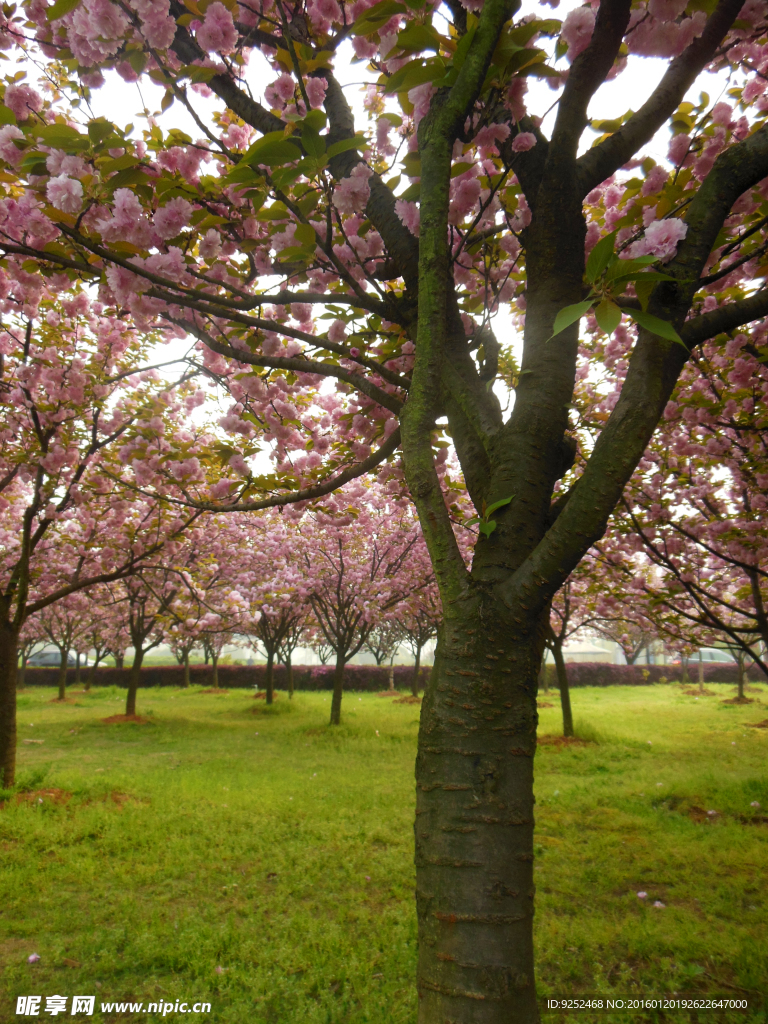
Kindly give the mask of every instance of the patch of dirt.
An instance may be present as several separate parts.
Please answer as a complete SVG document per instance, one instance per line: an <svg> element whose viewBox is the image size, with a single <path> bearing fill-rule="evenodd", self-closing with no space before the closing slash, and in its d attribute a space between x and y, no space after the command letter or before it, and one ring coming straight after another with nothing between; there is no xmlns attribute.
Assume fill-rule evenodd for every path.
<svg viewBox="0 0 768 1024"><path fill-rule="evenodd" d="M56 788L33 791L28 793L21 793L16 796L17 803L26 803L32 805L38 805L41 801L44 803L53 803L59 805L65 805L72 797L72 793Z"/></svg>
<svg viewBox="0 0 768 1024"><path fill-rule="evenodd" d="M396 689L391 690L381 691L376 694L380 697L397 697L399 691Z"/></svg>
<svg viewBox="0 0 768 1024"><path fill-rule="evenodd" d="M406 695L399 698L392 702L394 703L401 704L422 704L422 699L418 697L414 697L413 695Z"/></svg>
<svg viewBox="0 0 768 1024"><path fill-rule="evenodd" d="M49 703L65 704L73 704L76 702L68 697L62 699L57 697L50 700Z"/></svg>
<svg viewBox="0 0 768 1024"><path fill-rule="evenodd" d="M589 741L584 740L577 737L567 737L559 735L544 735L537 737L537 745L553 746L558 749L565 747L578 746L584 746L591 745Z"/></svg>
<svg viewBox="0 0 768 1024"><path fill-rule="evenodd" d="M544 701L537 701L537 708L551 708L556 706L550 702Z"/></svg>
<svg viewBox="0 0 768 1024"><path fill-rule="evenodd" d="M715 692L710 690L705 687L703 690L696 689L692 688L686 689L682 691L684 694L695 697L704 696L714 696L717 694Z"/></svg>
<svg viewBox="0 0 768 1024"><path fill-rule="evenodd" d="M229 694L229 690L222 688L209 688L199 691L200 694L206 694L227 695Z"/></svg>
<svg viewBox="0 0 768 1024"><path fill-rule="evenodd" d="M753 824L757 825L768 824L768 815L762 814L755 814L751 815L739 815L735 817L743 824Z"/></svg>
<svg viewBox="0 0 768 1024"><path fill-rule="evenodd" d="M691 805L685 812L690 819L696 823L708 822L719 816L712 816L708 815L706 809L697 805Z"/></svg>
<svg viewBox="0 0 768 1024"><path fill-rule="evenodd" d="M41 739L31 739L27 738L22 740L22 744L41 744L45 741Z"/></svg>
<svg viewBox="0 0 768 1024"><path fill-rule="evenodd" d="M119 714L104 718L101 720L103 724L118 724L123 723L146 724L150 724L150 719L144 717L139 715L131 715Z"/></svg>
<svg viewBox="0 0 768 1024"><path fill-rule="evenodd" d="M260 691L254 694L254 699L262 700L266 700L267 696L266 691ZM273 692L273 703L277 698L277 694Z"/></svg>
<svg viewBox="0 0 768 1024"><path fill-rule="evenodd" d="M755 703L755 699L746 697L742 697L736 696L736 697L729 699L722 700L721 703L731 705L743 705Z"/></svg>
<svg viewBox="0 0 768 1024"><path fill-rule="evenodd" d="M768 729L768 719L765 719L760 722L754 723L744 723L746 726L754 728L764 729Z"/></svg>

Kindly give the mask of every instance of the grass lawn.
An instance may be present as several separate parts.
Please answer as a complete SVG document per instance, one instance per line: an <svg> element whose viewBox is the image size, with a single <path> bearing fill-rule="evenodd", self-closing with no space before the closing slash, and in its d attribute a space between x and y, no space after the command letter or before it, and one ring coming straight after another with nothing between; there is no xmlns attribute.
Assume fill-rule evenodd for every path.
<svg viewBox="0 0 768 1024"><path fill-rule="evenodd" d="M57 705L53 690L33 689L19 694L20 792L8 795L0 812L0 1022L15 1020L16 995L96 994L96 1013L76 1020L160 1020L160 1015L101 1013L100 1002L210 1001L210 1015L167 1017L242 1024L414 1024L416 1017L414 979L416 948L412 854L413 774L419 707L372 695L345 694L342 727L328 729L329 695L298 693L290 704L283 693L270 710L244 690L220 695L193 690L140 690L139 709L150 724L103 724L102 720L123 710L124 692L106 687ZM578 733L592 742L566 747L544 742L536 757L538 982L541 996L664 994L676 991L749 1000L749 1014L708 1012L698 1020L764 1020L768 987L768 730L747 726L768 718L768 686L750 695L762 702L740 707L721 703L734 688L707 684L716 694L695 699L674 686L575 690L572 698ZM559 707L541 709L540 736L558 734ZM624 1020L623 1015L579 1013L572 1020ZM680 1012L659 1019L697 1019Z"/></svg>

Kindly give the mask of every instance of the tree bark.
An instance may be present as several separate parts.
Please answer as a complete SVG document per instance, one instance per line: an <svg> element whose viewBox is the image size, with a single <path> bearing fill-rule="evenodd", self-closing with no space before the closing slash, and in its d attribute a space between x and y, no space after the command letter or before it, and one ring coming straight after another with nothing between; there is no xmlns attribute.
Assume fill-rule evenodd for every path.
<svg viewBox="0 0 768 1024"><path fill-rule="evenodd" d="M420 663L421 645L417 645L416 649L414 669L412 679L412 695L418 698Z"/></svg>
<svg viewBox="0 0 768 1024"><path fill-rule="evenodd" d="M132 716L136 715L136 701L137 691L140 684L141 674L141 668L144 656L144 652L139 646L135 651L133 662L130 671L127 699L126 702L126 716Z"/></svg>
<svg viewBox="0 0 768 1024"><path fill-rule="evenodd" d="M682 667L681 683L689 683L688 667L688 663L689 659L687 657L681 656L681 669Z"/></svg>
<svg viewBox="0 0 768 1024"><path fill-rule="evenodd" d="M394 680L394 668L393 661L390 662L388 673L388 687L389 691L395 691Z"/></svg>
<svg viewBox="0 0 768 1024"><path fill-rule="evenodd" d="M698 655L698 678L699 692L702 693L704 692L704 677L703 664L702 653L700 649Z"/></svg>
<svg viewBox="0 0 768 1024"><path fill-rule="evenodd" d="M75 676L74 685L79 686L81 683L81 653L78 651L76 654L76 661Z"/></svg>
<svg viewBox="0 0 768 1024"><path fill-rule="evenodd" d="M63 701L66 699L66 690L68 667L68 661L69 649L59 648L60 656L61 657L57 684L58 688L58 700Z"/></svg>
<svg viewBox="0 0 768 1024"><path fill-rule="evenodd" d="M21 665L17 674L17 690L23 690L25 683L25 679L28 656L26 651L21 651Z"/></svg>
<svg viewBox="0 0 768 1024"><path fill-rule="evenodd" d="M330 721L330 725L339 725L340 721L343 687L345 663L345 658L343 654L339 652L336 656L335 668L333 680L333 692L331 706Z"/></svg>
<svg viewBox="0 0 768 1024"><path fill-rule="evenodd" d="M570 738L574 735L572 711L566 665L563 656L561 642L555 641L551 647L555 663L561 704L563 723L563 735Z"/></svg>
<svg viewBox="0 0 768 1024"><path fill-rule="evenodd" d="M419 1024L527 1024L538 1020L533 960L533 760L536 743L536 690L544 636L526 636L496 615L483 617L477 608L442 626L430 680L422 704L416 772L417 804L415 830L416 891L419 935Z"/></svg>
<svg viewBox="0 0 768 1024"><path fill-rule="evenodd" d="M7 620L0 620L0 782L4 787L9 788L14 785L15 779L16 745L16 699L18 634Z"/></svg>
<svg viewBox="0 0 768 1024"><path fill-rule="evenodd" d="M218 665L219 655L215 652L211 652L212 674L212 684L213 688L219 688Z"/></svg>
<svg viewBox="0 0 768 1024"><path fill-rule="evenodd" d="M745 655L743 651L739 651L737 655L738 673L738 698L743 699L745 695Z"/></svg>
<svg viewBox="0 0 768 1024"><path fill-rule="evenodd" d="M183 687L187 689L190 685L190 674L189 655L189 651L185 650L183 656Z"/></svg>
<svg viewBox="0 0 768 1024"><path fill-rule="evenodd" d="M292 659L290 652L286 658L285 664L287 677L287 683L289 699L292 699L294 694L294 681Z"/></svg>
<svg viewBox="0 0 768 1024"><path fill-rule="evenodd" d="M93 663L86 678L85 687L86 692L90 691L91 687L95 681L97 670L101 660L101 655L97 653Z"/></svg>
<svg viewBox="0 0 768 1024"><path fill-rule="evenodd" d="M267 647L266 680L265 686L266 692L266 704L271 705L274 700L274 651L271 647Z"/></svg>
<svg viewBox="0 0 768 1024"><path fill-rule="evenodd" d="M122 670L124 667L124 653L114 653L113 656L115 661L115 665L117 669Z"/></svg>

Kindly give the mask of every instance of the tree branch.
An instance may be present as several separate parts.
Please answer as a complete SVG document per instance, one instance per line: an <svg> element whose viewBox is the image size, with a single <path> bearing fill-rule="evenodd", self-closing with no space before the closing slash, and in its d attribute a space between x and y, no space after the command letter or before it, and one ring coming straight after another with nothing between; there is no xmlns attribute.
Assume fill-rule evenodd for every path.
<svg viewBox="0 0 768 1024"><path fill-rule="evenodd" d="M616 132L577 160L580 194L585 195L616 171L632 157L642 145L648 142L676 109L700 73L713 58L744 4L740 0L721 0L708 20L701 36L693 41L680 56L674 59L651 96L635 114Z"/></svg>

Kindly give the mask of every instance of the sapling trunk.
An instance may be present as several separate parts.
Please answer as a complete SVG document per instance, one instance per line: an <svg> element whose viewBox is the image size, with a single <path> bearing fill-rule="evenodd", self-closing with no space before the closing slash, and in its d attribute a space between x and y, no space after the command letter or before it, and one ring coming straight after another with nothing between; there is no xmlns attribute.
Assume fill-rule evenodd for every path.
<svg viewBox="0 0 768 1024"><path fill-rule="evenodd" d="M393 659L390 662L388 673L388 687L389 691L395 691L394 680L394 670Z"/></svg>
<svg viewBox="0 0 768 1024"><path fill-rule="evenodd" d="M183 654L183 687L187 689L190 685L190 674L189 651L185 650Z"/></svg>
<svg viewBox="0 0 768 1024"><path fill-rule="evenodd" d="M140 646L135 649L134 659L130 671L125 715L132 716L136 715L136 703L137 691L139 687L141 678L141 671L144 655L143 649Z"/></svg>
<svg viewBox="0 0 768 1024"><path fill-rule="evenodd" d="M57 685L58 687L58 700L62 701L66 699L66 691L68 667L68 661L69 649L59 648L60 656L60 662Z"/></svg>
<svg viewBox="0 0 768 1024"><path fill-rule="evenodd" d="M115 663L116 668L122 671L124 667L124 653L117 653L113 655Z"/></svg>
<svg viewBox="0 0 768 1024"><path fill-rule="evenodd" d="M418 697L419 685L420 661L421 649L421 645L417 645L415 655L415 661L412 679L412 694L414 697Z"/></svg>
<svg viewBox="0 0 768 1024"><path fill-rule="evenodd" d="M287 677L287 684L289 699L292 699L294 692L294 681L292 659L290 652L286 658L285 664Z"/></svg>
<svg viewBox="0 0 768 1024"><path fill-rule="evenodd" d="M95 681L97 670L101 660L101 655L97 653L87 675L85 685L85 690L90 691L91 687Z"/></svg>
<svg viewBox="0 0 768 1024"><path fill-rule="evenodd" d="M698 656L698 678L699 692L702 693L704 692L704 674L702 653L699 649Z"/></svg>
<svg viewBox="0 0 768 1024"><path fill-rule="evenodd" d="M562 644L556 640L552 645L552 651L555 662L561 704L563 723L563 736L572 737L574 733L569 684L567 674L567 670L562 651Z"/></svg>
<svg viewBox="0 0 768 1024"><path fill-rule="evenodd" d="M21 651L21 665L18 671L17 678L17 689L22 690L25 685L25 680L28 657L26 651Z"/></svg>
<svg viewBox="0 0 768 1024"><path fill-rule="evenodd" d="M270 647L267 648L266 679L266 704L271 705L274 699L274 650Z"/></svg>
<svg viewBox="0 0 768 1024"><path fill-rule="evenodd" d="M0 781L4 787L9 788L15 783L16 737L16 702L18 634L7 620L0 620Z"/></svg>
<svg viewBox="0 0 768 1024"><path fill-rule="evenodd" d="M345 660L343 653L337 651L333 681L333 693L331 705L330 722L331 725L340 725L340 720L344 678Z"/></svg>
<svg viewBox="0 0 768 1024"><path fill-rule="evenodd" d="M681 667L682 669L681 682L685 684L689 682L688 665L688 657L681 656Z"/></svg>
<svg viewBox="0 0 768 1024"><path fill-rule="evenodd" d="M74 685L78 687L81 683L81 653L77 651L76 656L76 663Z"/></svg>
<svg viewBox="0 0 768 1024"><path fill-rule="evenodd" d="M212 674L212 686L218 689L219 685L218 666L219 656L217 652L211 652Z"/></svg>
<svg viewBox="0 0 768 1024"><path fill-rule="evenodd" d="M737 656L738 674L738 698L743 699L745 695L745 655L743 651L740 651Z"/></svg>

